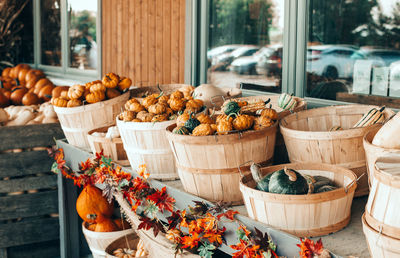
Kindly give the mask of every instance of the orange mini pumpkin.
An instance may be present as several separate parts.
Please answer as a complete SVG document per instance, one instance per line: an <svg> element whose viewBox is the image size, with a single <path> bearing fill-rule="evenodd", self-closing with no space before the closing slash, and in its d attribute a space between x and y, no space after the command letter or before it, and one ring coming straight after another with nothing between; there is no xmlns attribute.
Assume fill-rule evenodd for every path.
<svg viewBox="0 0 400 258"><path fill-rule="evenodd" d="M157 104L150 105L148 108L148 112L156 114L162 114L166 112L167 110L167 106L161 103L155 103Z"/></svg>
<svg viewBox="0 0 400 258"><path fill-rule="evenodd" d="M26 82L32 79L32 78L36 78L38 80L45 77L45 74L40 70L34 69L32 69L28 71L25 77L25 80Z"/></svg>
<svg viewBox="0 0 400 258"><path fill-rule="evenodd" d="M146 109L150 107L151 105L156 104L158 100L157 101L158 94L153 94L148 96L143 99L142 104Z"/></svg>
<svg viewBox="0 0 400 258"><path fill-rule="evenodd" d="M82 101L78 99L72 99L68 101L67 106L68 107L75 107L80 106L82 105Z"/></svg>
<svg viewBox="0 0 400 258"><path fill-rule="evenodd" d="M101 91L105 92L106 90L106 88L104 84L100 82L96 83L90 86L89 90L91 91L89 92Z"/></svg>
<svg viewBox="0 0 400 258"><path fill-rule="evenodd" d="M124 91L125 89L129 89L129 87L130 87L132 83L131 79L126 77L122 77L118 84L118 88L120 91Z"/></svg>
<svg viewBox="0 0 400 258"><path fill-rule="evenodd" d="M184 109L185 105L185 100L182 98L170 98L168 101L168 103L171 109L176 112Z"/></svg>
<svg viewBox="0 0 400 258"><path fill-rule="evenodd" d="M118 83L119 83L120 79L118 75L114 73L108 73L103 77L102 82L106 88L113 88L117 87Z"/></svg>
<svg viewBox="0 0 400 258"><path fill-rule="evenodd" d="M56 86L52 91L51 95L53 96L51 97L60 97L62 91L68 91L69 89L69 87L67 86Z"/></svg>
<svg viewBox="0 0 400 258"><path fill-rule="evenodd" d="M196 116L198 117L196 117L200 122L202 124L213 124L214 122L211 118L211 117L203 113L200 114Z"/></svg>
<svg viewBox="0 0 400 258"><path fill-rule="evenodd" d="M69 99L78 99L83 96L84 90L85 92L85 87L82 85L80 85L76 84L76 85L71 86L68 91L68 95Z"/></svg>
<svg viewBox="0 0 400 258"><path fill-rule="evenodd" d="M86 97L86 101L91 104L94 103L99 102L105 99L105 93L101 91L94 91L96 92L89 93Z"/></svg>
<svg viewBox="0 0 400 258"><path fill-rule="evenodd" d="M60 98L52 98L51 100L51 104L58 107L67 107L68 103L68 100L67 100L63 98L59 97Z"/></svg>
<svg viewBox="0 0 400 258"><path fill-rule="evenodd" d="M184 94L180 91L176 91L174 92L170 95L170 99L180 99L184 98Z"/></svg>
<svg viewBox="0 0 400 258"><path fill-rule="evenodd" d="M1 76L4 77L11 77L9 76L10 74L11 68L10 67L6 67L8 68L3 69Z"/></svg>

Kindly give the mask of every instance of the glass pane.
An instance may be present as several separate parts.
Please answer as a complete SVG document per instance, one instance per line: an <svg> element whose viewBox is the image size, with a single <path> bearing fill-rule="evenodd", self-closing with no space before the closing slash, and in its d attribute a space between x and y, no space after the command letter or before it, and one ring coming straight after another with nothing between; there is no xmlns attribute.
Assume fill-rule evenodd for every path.
<svg viewBox="0 0 400 258"><path fill-rule="evenodd" d="M243 88L277 92L281 92L282 56L282 52L284 13L284 0L210 0L210 20L208 50L207 54L208 64L208 79L209 83L222 87L236 87L243 83Z"/></svg>
<svg viewBox="0 0 400 258"><path fill-rule="evenodd" d="M17 19L21 22L22 26L23 26L21 30L20 35L21 42L17 56L17 60L16 63L34 63L34 50L33 27L33 1L29 1Z"/></svg>
<svg viewBox="0 0 400 258"><path fill-rule="evenodd" d="M96 27L97 5L97 0L88 0L84 1L80 0L68 0L69 41L70 46L69 61L70 68L71 67L82 69L97 69L97 50Z"/></svg>
<svg viewBox="0 0 400 258"><path fill-rule="evenodd" d="M348 1L326 0L310 0L309 25L309 34L307 54L307 81L306 95L311 97L352 102L400 107L400 100L396 99L400 94L400 46L399 42L400 36L400 0Z"/></svg>
<svg viewBox="0 0 400 258"><path fill-rule="evenodd" d="M41 32L41 63L45 65L57 66L61 66L61 23L60 0L41 0L41 26L40 24Z"/></svg>

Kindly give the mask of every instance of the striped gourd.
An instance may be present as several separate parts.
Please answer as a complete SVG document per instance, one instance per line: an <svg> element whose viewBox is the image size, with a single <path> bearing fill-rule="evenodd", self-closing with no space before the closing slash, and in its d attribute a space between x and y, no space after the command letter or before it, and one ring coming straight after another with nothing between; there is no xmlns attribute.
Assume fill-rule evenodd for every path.
<svg viewBox="0 0 400 258"><path fill-rule="evenodd" d="M278 106L284 110L293 110L297 104L297 102L293 95L290 95L286 93L283 93L279 96L278 101Z"/></svg>
<svg viewBox="0 0 400 258"><path fill-rule="evenodd" d="M386 107L381 107L380 109L374 108L373 108L365 114L363 116L354 126L354 128L360 127L364 127L372 125L378 123L383 123L385 119L384 113L383 112L385 108Z"/></svg>
<svg viewBox="0 0 400 258"><path fill-rule="evenodd" d="M260 100L253 103L249 103L246 105L241 107L240 111L244 113L255 113L259 110L262 110L267 108L267 105L270 101L270 99L266 100L267 101Z"/></svg>

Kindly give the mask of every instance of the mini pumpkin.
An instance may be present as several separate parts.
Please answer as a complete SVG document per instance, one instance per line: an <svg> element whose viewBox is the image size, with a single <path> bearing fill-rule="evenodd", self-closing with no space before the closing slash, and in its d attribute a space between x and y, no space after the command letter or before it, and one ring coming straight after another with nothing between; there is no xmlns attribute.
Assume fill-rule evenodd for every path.
<svg viewBox="0 0 400 258"><path fill-rule="evenodd" d="M182 98L170 98L168 101L168 103L170 107L173 111L177 112L184 109L185 105L185 100Z"/></svg>
<svg viewBox="0 0 400 258"><path fill-rule="evenodd" d="M261 130L261 129L269 127L273 125L274 123L275 122L271 119L265 116L259 116L261 117L257 117L254 122L254 130Z"/></svg>
<svg viewBox="0 0 400 258"><path fill-rule="evenodd" d="M225 135L230 133L233 129L232 123L230 119L229 120L230 116L229 118L218 121L220 122L217 125L217 133L220 135Z"/></svg>
<svg viewBox="0 0 400 258"><path fill-rule="evenodd" d="M117 87L120 80L119 76L117 74L113 73L108 73L103 77L102 82L106 88L113 88Z"/></svg>
<svg viewBox="0 0 400 258"><path fill-rule="evenodd" d="M127 121L131 121L136 118L136 113L132 111L128 110L125 110L122 114L122 120L126 122Z"/></svg>
<svg viewBox="0 0 400 258"><path fill-rule="evenodd" d="M162 114L166 112L167 110L167 106L161 103L155 103L157 104L150 105L148 108L148 112L156 114Z"/></svg>
<svg viewBox="0 0 400 258"><path fill-rule="evenodd" d="M260 114L262 116L267 117L273 120L277 120L278 118L278 113L274 108L273 110L272 105L269 106L271 107L262 110Z"/></svg>
<svg viewBox="0 0 400 258"><path fill-rule="evenodd" d="M154 115L150 113L149 113L146 111L141 111L137 113L136 118L140 119L143 122L151 122L152 119Z"/></svg>
<svg viewBox="0 0 400 258"><path fill-rule="evenodd" d="M158 122L167 121L168 119L167 115L165 114L157 114L159 115L154 115L151 121L152 122Z"/></svg>
<svg viewBox="0 0 400 258"><path fill-rule="evenodd" d="M68 107L75 107L80 106L82 105L82 101L78 99L72 99L68 101L67 106Z"/></svg>
<svg viewBox="0 0 400 258"><path fill-rule="evenodd" d="M127 110L133 111L137 113L141 112L139 111L144 111L145 109L145 107L139 103L137 102L133 102L135 103L131 103L129 106L129 109Z"/></svg>
<svg viewBox="0 0 400 258"><path fill-rule="evenodd" d="M217 124L224 120L229 120L231 122L233 121L233 117L231 116L228 117L227 115L223 114L219 115L218 115L216 119L216 122Z"/></svg>
<svg viewBox="0 0 400 258"><path fill-rule="evenodd" d="M85 92L85 87L82 85L80 85L76 84L76 85L71 86L68 91L68 95L69 99L78 99L83 96L84 90Z"/></svg>
<svg viewBox="0 0 400 258"><path fill-rule="evenodd" d="M184 96L183 92L179 91L177 91L173 92L170 96L170 99L180 99L184 98Z"/></svg>
<svg viewBox="0 0 400 258"><path fill-rule="evenodd" d="M103 82L99 81L96 83L92 84L89 88L89 90L90 92L101 91L105 92L106 91L106 87L101 83ZM87 87L86 88L87 90Z"/></svg>
<svg viewBox="0 0 400 258"><path fill-rule="evenodd" d="M210 124L200 124L192 131L193 136L205 136L214 134L215 131L213 129Z"/></svg>
<svg viewBox="0 0 400 258"><path fill-rule="evenodd" d="M51 100L51 104L58 107L67 107L68 102L69 101L63 98L59 97L60 98L52 98Z"/></svg>
<svg viewBox="0 0 400 258"><path fill-rule="evenodd" d="M187 97L192 96L193 93L195 89L196 88L190 85L185 85L187 86L183 86L178 90L181 91L184 95L184 97Z"/></svg>
<svg viewBox="0 0 400 258"><path fill-rule="evenodd" d="M232 124L235 130L242 131L249 129L253 126L254 121L254 117L249 115L243 114L241 115L233 114L237 117L233 120Z"/></svg>
<svg viewBox="0 0 400 258"><path fill-rule="evenodd" d="M113 255L118 258L134 258L136 253L136 251L128 248L120 248L113 251Z"/></svg>
<svg viewBox="0 0 400 258"><path fill-rule="evenodd" d="M9 77L9 76L11 69L10 67L6 67L2 72L1 76L4 77Z"/></svg>
<svg viewBox="0 0 400 258"><path fill-rule="evenodd" d="M148 96L143 99L142 104L147 110L149 107L150 106L157 103L157 96L153 94Z"/></svg>
<svg viewBox="0 0 400 258"><path fill-rule="evenodd" d="M176 120L177 127L184 126L184 125L186 122L190 117L191 116L187 113L184 113L182 114L177 117L177 122Z"/></svg>
<svg viewBox="0 0 400 258"><path fill-rule="evenodd" d="M186 106L186 108L193 108L199 111L204 106L204 102L202 100L198 99L194 99L187 101Z"/></svg>
<svg viewBox="0 0 400 258"><path fill-rule="evenodd" d="M122 94L116 89L109 88L111 89L107 89L106 94L107 98L110 99L120 96Z"/></svg>
<svg viewBox="0 0 400 258"><path fill-rule="evenodd" d="M200 126L200 122L199 120L195 118L193 114L191 114L190 113L189 118L185 123L184 125L191 133L199 124Z"/></svg>
<svg viewBox="0 0 400 258"><path fill-rule="evenodd" d="M70 99L68 96L68 92L69 91L65 90L61 92L60 95L61 98L68 100Z"/></svg>
<svg viewBox="0 0 400 258"><path fill-rule="evenodd" d="M131 79L126 77L122 77L118 84L118 88L120 91L124 91L125 89L129 89L129 87L130 87L132 83Z"/></svg>
<svg viewBox="0 0 400 258"><path fill-rule="evenodd" d="M169 118L170 117L173 115L174 115L174 113L172 109L168 107L167 107L165 112Z"/></svg>
<svg viewBox="0 0 400 258"><path fill-rule="evenodd" d="M130 110L130 105L134 103L140 103L137 99L133 98L129 100L125 103L125 104L124 106L126 110Z"/></svg>
<svg viewBox="0 0 400 258"><path fill-rule="evenodd" d="M94 103L101 101L105 99L105 93L101 91L98 91L90 93L86 96L86 101L91 104Z"/></svg>
<svg viewBox="0 0 400 258"><path fill-rule="evenodd" d="M213 132L217 131L217 124L210 124L211 128L215 131Z"/></svg>
<svg viewBox="0 0 400 258"><path fill-rule="evenodd" d="M198 115L197 114L197 119L199 120L201 124L213 124L214 122L211 118L211 117L203 113L202 113Z"/></svg>
<svg viewBox="0 0 400 258"><path fill-rule="evenodd" d="M161 95L163 96L159 96L158 99L158 103L163 103L167 104L170 97L168 96L170 95Z"/></svg>
<svg viewBox="0 0 400 258"><path fill-rule="evenodd" d="M241 109L237 102L233 101L228 102L226 105L225 104L222 108L222 111L227 115L229 115L233 113L238 113L240 110Z"/></svg>
<svg viewBox="0 0 400 258"><path fill-rule="evenodd" d="M60 97L62 91L68 91L69 89L69 87L67 86L56 86L52 91L51 95L53 96L51 97Z"/></svg>
<svg viewBox="0 0 400 258"><path fill-rule="evenodd" d="M185 135L189 135L190 133L188 129L186 127L182 126L178 126L174 128L172 132L172 133L176 134Z"/></svg>

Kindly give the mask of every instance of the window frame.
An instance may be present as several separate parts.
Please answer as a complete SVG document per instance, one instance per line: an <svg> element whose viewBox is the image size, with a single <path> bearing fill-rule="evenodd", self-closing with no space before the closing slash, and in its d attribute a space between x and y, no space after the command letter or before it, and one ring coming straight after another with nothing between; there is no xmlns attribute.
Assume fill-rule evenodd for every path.
<svg viewBox="0 0 400 258"><path fill-rule="evenodd" d="M34 63L29 65L37 69L40 69L50 76L63 79L69 79L85 81L94 80L101 77L102 71L102 29L101 25L102 5L102 0L97 0L96 34L97 54L97 68L94 70L81 70L77 68L73 68L69 67L69 44L70 42L68 38L69 31L68 24L68 17L67 0L60 0L61 22L61 66L54 66L41 64L41 34L40 30L41 20L41 11L40 0L33 0L33 16L34 56Z"/></svg>

